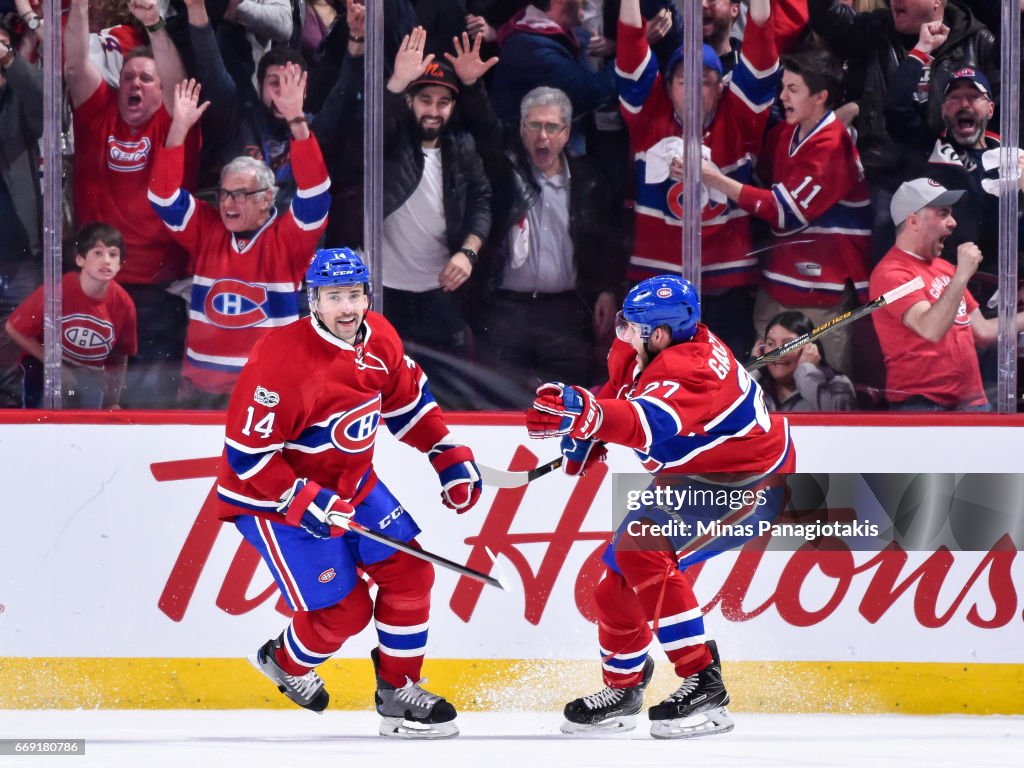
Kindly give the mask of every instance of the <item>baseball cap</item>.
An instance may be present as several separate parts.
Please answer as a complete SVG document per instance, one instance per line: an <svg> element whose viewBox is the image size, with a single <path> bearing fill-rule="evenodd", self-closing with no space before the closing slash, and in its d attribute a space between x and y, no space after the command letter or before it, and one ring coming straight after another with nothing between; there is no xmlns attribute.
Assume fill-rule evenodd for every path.
<svg viewBox="0 0 1024 768"><path fill-rule="evenodd" d="M947 95L960 80L967 80L971 82L977 90L991 99L991 86L987 77L982 72L970 67L967 67L954 71L951 75L944 89L943 96Z"/></svg>
<svg viewBox="0 0 1024 768"><path fill-rule="evenodd" d="M929 178L923 177L904 182L896 191L891 201L890 211L894 224L898 225L903 223L910 214L916 213L926 207L942 207L954 205L964 195L964 190L948 190L937 182Z"/></svg>
<svg viewBox="0 0 1024 768"><path fill-rule="evenodd" d="M446 87L450 89L457 95L459 92L459 85L458 80L453 70L450 67L435 61L428 65L422 75L409 84L409 89L419 86L430 85L434 85Z"/></svg>
<svg viewBox="0 0 1024 768"><path fill-rule="evenodd" d="M722 77L723 70L720 58L714 49L709 45L705 43L702 47L702 66L715 71ZM666 80L670 79L677 66L681 62L683 55L683 50L680 46L673 54L664 70L664 77Z"/></svg>

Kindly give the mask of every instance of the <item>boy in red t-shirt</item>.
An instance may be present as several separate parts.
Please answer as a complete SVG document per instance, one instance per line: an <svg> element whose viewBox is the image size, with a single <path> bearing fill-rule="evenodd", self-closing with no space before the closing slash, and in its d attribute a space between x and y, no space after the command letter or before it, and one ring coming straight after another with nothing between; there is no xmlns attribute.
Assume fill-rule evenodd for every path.
<svg viewBox="0 0 1024 768"><path fill-rule="evenodd" d="M61 284L62 295L61 332L63 367L62 376L64 404L80 408L118 408L128 359L137 352L136 319L135 305L124 289L113 280L122 267L123 240L119 230L102 223L91 223L81 229L75 237L75 262L80 271L64 273ZM24 387L25 407L39 407L42 399L44 350L43 346L44 288L40 287L11 313L5 327L6 332L24 351L22 366L25 372Z"/></svg>

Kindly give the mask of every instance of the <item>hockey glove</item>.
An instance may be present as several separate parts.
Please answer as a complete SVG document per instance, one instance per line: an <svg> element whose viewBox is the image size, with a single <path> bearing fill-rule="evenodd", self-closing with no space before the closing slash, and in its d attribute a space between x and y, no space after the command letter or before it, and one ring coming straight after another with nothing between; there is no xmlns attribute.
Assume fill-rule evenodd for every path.
<svg viewBox="0 0 1024 768"><path fill-rule="evenodd" d="M299 478L283 499L277 510L285 513L285 522L291 525L301 527L316 538L326 539L331 537L331 526L347 528L355 510L348 502L344 501L336 494L314 482Z"/></svg>
<svg viewBox="0 0 1024 768"><path fill-rule="evenodd" d="M572 476L584 476L587 470L597 463L607 461L607 451L603 444L593 440L576 439L569 436L563 436L561 443L561 452L564 458L562 465L562 469L565 474Z"/></svg>
<svg viewBox="0 0 1024 768"><path fill-rule="evenodd" d="M482 488L482 480L471 449L465 446L439 442L428 452L429 459L440 480L442 488L441 498L444 505L460 514L468 510L478 501Z"/></svg>
<svg viewBox="0 0 1024 768"><path fill-rule="evenodd" d="M532 409L528 410L526 416L527 428L531 438L540 438L567 435L577 438L588 439L593 436L600 427L603 419L602 410L597 400L590 391L580 387L566 385L559 382L545 383L537 391L538 397L534 400Z"/></svg>

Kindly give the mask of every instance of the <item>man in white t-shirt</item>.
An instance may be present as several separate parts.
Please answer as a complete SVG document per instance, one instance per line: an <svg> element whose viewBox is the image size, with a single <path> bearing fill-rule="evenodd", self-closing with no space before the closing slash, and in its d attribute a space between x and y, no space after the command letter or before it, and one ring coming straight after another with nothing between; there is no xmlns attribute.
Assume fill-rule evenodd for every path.
<svg viewBox="0 0 1024 768"><path fill-rule="evenodd" d="M478 252L491 227L490 188L472 138L466 133L451 130L448 125L460 90L460 82L451 69L422 54L426 32L418 27L405 38L395 59L394 71L387 84L385 100L384 219L382 249L384 292L384 313L416 353L416 345L448 353L461 353L465 343L465 325L461 305L461 290L472 272ZM439 386L428 355L415 355L438 390Z"/></svg>

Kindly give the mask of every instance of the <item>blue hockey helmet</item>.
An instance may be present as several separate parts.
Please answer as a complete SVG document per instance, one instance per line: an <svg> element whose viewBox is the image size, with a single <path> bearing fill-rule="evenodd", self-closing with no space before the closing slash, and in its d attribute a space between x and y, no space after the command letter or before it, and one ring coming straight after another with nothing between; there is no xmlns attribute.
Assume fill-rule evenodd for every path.
<svg viewBox="0 0 1024 768"><path fill-rule="evenodd" d="M321 287L369 284L370 280L369 270L359 255L349 248L317 249L307 270L306 277L307 288L311 291Z"/></svg>
<svg viewBox="0 0 1024 768"><path fill-rule="evenodd" d="M627 322L639 325L641 339L647 340L655 329L663 325L669 327L673 342L683 341L693 336L700 318L700 307L698 295L694 287L687 279L674 275L659 275L640 282L627 293L620 316Z"/></svg>

